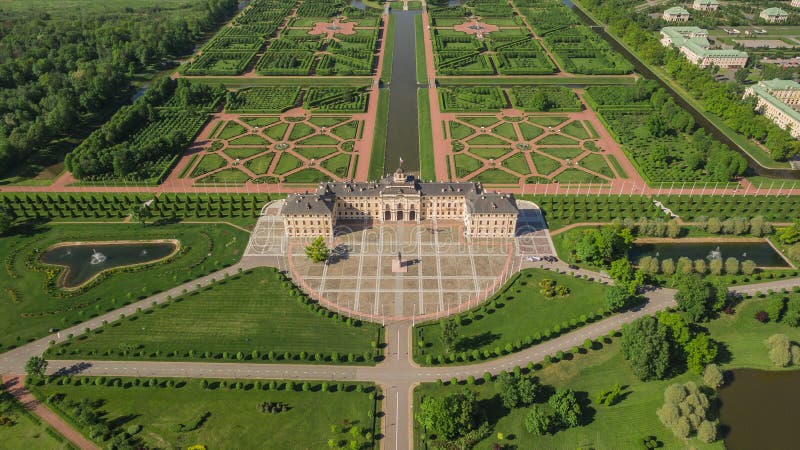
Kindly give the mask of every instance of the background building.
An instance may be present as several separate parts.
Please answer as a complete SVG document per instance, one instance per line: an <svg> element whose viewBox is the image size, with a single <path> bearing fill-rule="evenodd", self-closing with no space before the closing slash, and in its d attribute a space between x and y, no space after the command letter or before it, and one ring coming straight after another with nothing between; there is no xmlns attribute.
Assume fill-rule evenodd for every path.
<svg viewBox="0 0 800 450"><path fill-rule="evenodd" d="M668 22L685 22L690 21L691 15L685 8L678 6L667 9L663 14L663 19Z"/></svg>
<svg viewBox="0 0 800 450"><path fill-rule="evenodd" d="M769 23L780 23L784 22L788 20L788 13L780 8L772 7L773 8L768 8L762 11L759 16L760 17Z"/></svg>
<svg viewBox="0 0 800 450"><path fill-rule="evenodd" d="M793 137L800 139L800 103L800 84L789 80L772 80L770 81L761 81L756 85L747 88L744 95L745 98L752 96L757 97L756 110L761 113L783 129L788 129Z"/></svg>
<svg viewBox="0 0 800 450"><path fill-rule="evenodd" d="M692 9L700 11L714 11L718 10L720 5L717 0L694 0L692 5Z"/></svg>
<svg viewBox="0 0 800 450"><path fill-rule="evenodd" d="M419 222L423 220L455 220L463 222L466 236L475 237L514 237L518 212L514 196L509 194L485 192L479 183L424 183L398 169L393 176L387 177L377 182L333 182L321 184L314 193L288 195L281 212L288 237L331 237L336 223L344 221L367 221L387 223Z"/></svg>
<svg viewBox="0 0 800 450"><path fill-rule="evenodd" d="M704 68L714 65L726 69L741 68L745 66L750 56L745 52L732 49L711 49L707 30L696 27L666 27L661 30L661 43L665 46L674 46L692 63Z"/></svg>

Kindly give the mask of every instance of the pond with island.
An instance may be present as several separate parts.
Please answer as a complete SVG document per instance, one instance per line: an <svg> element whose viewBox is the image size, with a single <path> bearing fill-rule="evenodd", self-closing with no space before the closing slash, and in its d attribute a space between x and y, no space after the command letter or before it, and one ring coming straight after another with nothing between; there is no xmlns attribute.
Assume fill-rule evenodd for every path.
<svg viewBox="0 0 800 450"><path fill-rule="evenodd" d="M64 288L75 288L89 281L101 272L112 269L155 262L168 257L177 250L177 242L163 242L143 241L141 242L114 242L63 244L51 247L42 253L40 260L43 264L60 266L66 269L58 281L58 286Z"/></svg>

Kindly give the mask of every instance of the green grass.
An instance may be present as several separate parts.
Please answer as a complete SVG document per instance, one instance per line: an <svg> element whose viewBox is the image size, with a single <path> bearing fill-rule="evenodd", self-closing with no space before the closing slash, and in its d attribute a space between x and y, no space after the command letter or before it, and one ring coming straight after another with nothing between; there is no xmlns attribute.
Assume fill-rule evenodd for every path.
<svg viewBox="0 0 800 450"><path fill-rule="evenodd" d="M463 139L475 133L475 130L458 122L454 121L450 121L448 122L450 137L453 139ZM425 102L429 101L428 100L426 95ZM423 99L419 99L420 102Z"/></svg>
<svg viewBox="0 0 800 450"><path fill-rule="evenodd" d="M333 137L323 134L313 135L302 140L297 142L297 144L302 145L335 145L339 143L339 141Z"/></svg>
<svg viewBox="0 0 800 450"><path fill-rule="evenodd" d="M578 147L572 147L550 148L541 147L537 149L540 152L548 154L560 159L572 159L584 153L584 150Z"/></svg>
<svg viewBox="0 0 800 450"><path fill-rule="evenodd" d="M531 171L527 161L525 157L522 153L518 153L503 161L502 164L505 167L522 175L527 175L531 173Z"/></svg>
<svg viewBox="0 0 800 450"><path fill-rule="evenodd" d="M482 167L483 163L476 159L472 157L465 154L457 154L453 156L457 174L458 177L461 178L468 175Z"/></svg>
<svg viewBox="0 0 800 450"><path fill-rule="evenodd" d="M419 135L420 167L420 178L424 180L436 180L434 147L433 142L430 106L428 99L429 90L424 88L417 90L418 124Z"/></svg>
<svg viewBox="0 0 800 450"><path fill-rule="evenodd" d="M547 75L543 76L495 76L473 77L445 76L437 77L437 82L443 86L502 84L515 85L562 85L566 82L562 78ZM631 85L635 83L635 78L620 76L577 76L569 78L569 84L577 86L588 85L616 85L620 84Z"/></svg>
<svg viewBox="0 0 800 450"><path fill-rule="evenodd" d="M596 154L590 154L585 157L579 161L579 165L587 169L606 176L613 178L613 173L609 167L602 155Z"/></svg>
<svg viewBox="0 0 800 450"><path fill-rule="evenodd" d="M471 179L471 181L480 182L488 184L512 184L516 185L519 181L519 177L499 169L489 169L480 173Z"/></svg>
<svg viewBox="0 0 800 450"><path fill-rule="evenodd" d="M246 162L245 166L253 172L259 175L266 174L274 158L275 153L267 153Z"/></svg>
<svg viewBox="0 0 800 450"><path fill-rule="evenodd" d="M188 175L190 170L197 158L199 154L195 154L190 157L190 158L188 162L179 175L179 178L184 178Z"/></svg>
<svg viewBox="0 0 800 450"><path fill-rule="evenodd" d="M497 118L493 116L458 116L457 118L462 121L477 127L488 127L498 122Z"/></svg>
<svg viewBox="0 0 800 450"><path fill-rule="evenodd" d="M349 174L349 168L351 159L350 155L344 154L339 154L328 159L321 163L323 167L337 176L341 178L347 179Z"/></svg>
<svg viewBox="0 0 800 450"><path fill-rule="evenodd" d="M283 153L280 158L274 170L274 174L280 175L290 171L299 167L303 164L301 160L294 156L289 153Z"/></svg>
<svg viewBox="0 0 800 450"><path fill-rule="evenodd" d="M540 135L545 131L541 128L524 122L519 124L520 130L524 139L527 140L532 140Z"/></svg>
<svg viewBox="0 0 800 450"><path fill-rule="evenodd" d="M415 31L415 46L417 84L425 84L428 82L427 77L427 64L425 55L424 40L424 35L423 24L421 14L414 17L415 25L414 24Z"/></svg>
<svg viewBox="0 0 800 450"><path fill-rule="evenodd" d="M232 184L241 185L250 179L249 175L241 171L237 168L228 168L199 179L195 182L206 184Z"/></svg>
<svg viewBox="0 0 800 450"><path fill-rule="evenodd" d="M285 390L286 382L278 381L282 389L256 390L254 380L242 381L243 389L234 389L236 380L227 380L228 387L219 387L220 381L211 381L215 389L203 388L199 379L177 379L174 387L155 387L133 386L135 379L119 378L124 387L95 386L93 378L86 378L90 383L78 385L43 384L32 389L42 399L56 393L64 394L64 398L59 406L87 399L90 404L101 405L102 416L115 432L125 432L130 425L137 424L143 427L137 435L146 448L181 448L200 443L211 449L232 448L327 448L328 439L347 441L354 439L349 432L332 432L331 425L335 424L341 427L344 419L364 430L377 435L370 414L380 407L369 395L376 391L373 385L362 382L363 392L352 391L354 383L347 383L348 390L341 392L319 392L319 382L310 382L315 391L300 392L301 381L295 381L295 390ZM282 402L289 405L289 410L275 414L263 413L257 407L260 402ZM187 424L205 412L211 413L197 430L178 432L174 427L180 423ZM75 422L70 413L59 412L70 421ZM359 437L361 444L368 441L363 437ZM269 387L268 380L261 383Z"/></svg>
<svg viewBox="0 0 800 450"><path fill-rule="evenodd" d="M516 436L513 442L518 448L639 448L639 441L645 436L654 435L665 444L663 448L724 448L722 441L711 444L704 444L694 439L685 442L677 439L656 417L655 411L663 402L663 391L669 384L693 381L702 386L701 378L688 372L666 380L643 382L637 379L620 353L615 337L613 342L606 338L598 350L547 366L533 373L541 383L588 393L589 399L593 399L602 389L608 390L617 381L628 393L619 404L609 407L592 403L588 406L593 411L590 423L549 436L537 437L526 432L523 425L528 409L517 409L510 411L500 408L485 408L495 432ZM735 315L724 315L703 325L710 333L712 338L723 345L719 363L724 369L747 368L775 370L768 358L765 342L773 333L796 335L798 329L775 323L760 324L753 317L763 300L751 299L737 306ZM416 390L415 401L419 401L421 395L444 395L462 387L425 384ZM478 399L487 401L487 407L497 403L495 383L481 384L471 387L478 395ZM488 448L493 440L487 439L474 448Z"/></svg>
<svg viewBox="0 0 800 450"><path fill-rule="evenodd" d="M291 183L312 184L321 182L332 181L330 177L316 169L308 168L309 169L304 169L286 176L283 180L287 183Z"/></svg>
<svg viewBox="0 0 800 450"><path fill-rule="evenodd" d="M196 167L193 171L191 176L196 177L226 166L228 162L223 158L216 154L205 154L202 158Z"/></svg>
<svg viewBox="0 0 800 450"><path fill-rule="evenodd" d="M297 355L304 351L311 355L318 352L328 355L337 351L340 355L372 353L371 341L379 342L380 326L367 323L356 326L349 326L340 320L321 316L293 296L274 268L257 268L224 280L219 280L216 285L111 324L95 332L75 338L58 347L50 353L62 359L82 359L87 355L100 359L144 359L225 360L221 353L228 352L231 358L238 352L245 354L248 360L264 361L268 352L272 351L279 355L287 352ZM251 352L257 349L264 355L263 359L251 358ZM166 355L177 350L181 356L175 357ZM210 352L213 356L203 357L204 352ZM194 357L188 354L193 349Z"/></svg>
<svg viewBox="0 0 800 450"><path fill-rule="evenodd" d="M302 123L296 123L293 128L288 138L290 140L297 140L313 134L316 131L311 127Z"/></svg>
<svg viewBox="0 0 800 450"><path fill-rule="evenodd" d="M368 173L368 179L373 180L378 180L383 176L386 144L386 134L388 118L389 100L389 91L386 89L380 89L378 94L379 96L376 117L377 119L373 141Z"/></svg>
<svg viewBox="0 0 800 450"><path fill-rule="evenodd" d="M334 147L303 147L301 148L296 148L295 151L299 154L309 159L319 159L323 157L331 154L337 152L337 149Z"/></svg>
<svg viewBox="0 0 800 450"><path fill-rule="evenodd" d="M551 134L547 136L536 142L539 145L577 145L578 143L576 140L567 136L556 134Z"/></svg>
<svg viewBox="0 0 800 450"><path fill-rule="evenodd" d="M509 145L508 141L503 140L493 135L487 134L480 134L466 141L469 145L473 146L486 145Z"/></svg>
<svg viewBox="0 0 800 450"><path fill-rule="evenodd" d="M53 430L43 424L29 412L7 392L0 390L0 406L1 416L11 420L13 424L0 426L0 440L4 448L13 449L33 448L50 449L70 449L75 448L64 442L62 437ZM60 437L55 438L50 433Z"/></svg>
<svg viewBox="0 0 800 450"><path fill-rule="evenodd" d="M230 148L230 147L224 150L225 154L234 159L244 159L255 155L264 151L264 149L254 148Z"/></svg>
<svg viewBox="0 0 800 450"><path fill-rule="evenodd" d="M496 348L504 349L506 345L548 332L555 326L584 315L591 317L603 306L604 293L606 289L605 285L539 269L525 269L511 280L495 295L481 307L460 315L465 322L458 329L459 340L456 345L457 352L492 351ZM438 321L416 326L414 332L414 360L424 364L426 355L438 355L444 352L440 339L441 329ZM541 295L538 283L543 279L551 279L571 290L567 297L548 299ZM419 346L419 341L424 341L423 348Z"/></svg>
<svg viewBox="0 0 800 450"><path fill-rule="evenodd" d="M230 121L225 126L222 130L217 137L217 139L228 139L244 134L246 131L245 127L237 123Z"/></svg>
<svg viewBox="0 0 800 450"><path fill-rule="evenodd" d="M586 130L581 123L581 121L573 121L567 125L562 128L563 133L578 139L589 139L590 137L589 133Z"/></svg>
<svg viewBox="0 0 800 450"><path fill-rule="evenodd" d="M299 76L263 77L245 77L208 76L200 78L193 78L191 82L196 83L215 85L221 84L229 89L236 90L254 87L289 86L294 87L299 86L303 87L318 86L350 86L357 87L368 86L372 81L370 77L336 76L315 77Z"/></svg>
<svg viewBox="0 0 800 450"><path fill-rule="evenodd" d="M272 126L265 131L265 134L271 138L277 140L282 140L284 137L288 128L289 128L289 123L281 123L276 125Z"/></svg>
<svg viewBox="0 0 800 450"><path fill-rule="evenodd" d="M547 157L535 153L531 153L531 157L535 167L538 173L542 175L547 175L553 172L561 166L559 162Z"/></svg>
<svg viewBox="0 0 800 450"><path fill-rule="evenodd" d="M617 173L618 177L619 178L623 179L627 179L628 177L627 173L625 171L617 159L614 155L609 154L608 156L607 154L608 159L611 163Z"/></svg>
<svg viewBox="0 0 800 450"><path fill-rule="evenodd" d="M330 131L340 138L347 140L355 139L357 136L358 129L360 121L352 122L337 127Z"/></svg>
<svg viewBox="0 0 800 450"><path fill-rule="evenodd" d="M469 153L476 155L485 159L496 159L512 151L511 149L507 148L475 147L469 149Z"/></svg>
<svg viewBox="0 0 800 450"><path fill-rule="evenodd" d="M250 117L244 116L239 118L242 122L246 123L251 126L260 128L279 122L280 118L276 116L266 117Z"/></svg>
<svg viewBox="0 0 800 450"><path fill-rule="evenodd" d="M382 62L382 68L380 76L380 80L385 84L390 83L392 73L394 49L395 49L395 42L396 22L393 17L390 15L386 17L386 24L384 37L385 43L385 49Z"/></svg>
<svg viewBox="0 0 800 450"><path fill-rule="evenodd" d="M563 184L603 184L608 182L601 178L578 169L567 169L557 175L556 175L554 179Z"/></svg>
<svg viewBox="0 0 800 450"><path fill-rule="evenodd" d="M493 128L492 132L501 137L508 139L512 141L517 141L517 136L514 127L511 123L503 123Z"/></svg>
<svg viewBox="0 0 800 450"><path fill-rule="evenodd" d="M260 136L256 135L246 135L239 137L229 141L229 145L267 145L270 143Z"/></svg>
<svg viewBox="0 0 800 450"><path fill-rule="evenodd" d="M529 116L528 119L529 122L545 127L554 127L562 123L568 119L568 117L560 116Z"/></svg>
<svg viewBox="0 0 800 450"><path fill-rule="evenodd" d="M0 291L0 346L4 349L47 334L50 328L62 328L85 320L133 301L170 288L232 264L240 259L248 238L248 233L225 224L178 224L143 227L137 224L59 224L23 225L11 230L2 240L3 244L0 248L0 258L6 262L6 269L0 272L0 285L7 289ZM117 272L101 278L86 289L71 296L60 297L60 290L45 290L46 273L30 269L27 264L28 258L36 259L35 249L44 249L56 243L74 241L150 240L170 238L180 240L182 251L167 263L153 265L134 272Z"/></svg>

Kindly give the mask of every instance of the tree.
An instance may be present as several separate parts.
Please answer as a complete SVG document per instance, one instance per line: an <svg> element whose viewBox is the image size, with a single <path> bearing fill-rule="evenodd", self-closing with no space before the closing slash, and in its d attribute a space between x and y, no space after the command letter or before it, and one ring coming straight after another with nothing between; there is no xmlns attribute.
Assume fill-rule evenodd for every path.
<svg viewBox="0 0 800 450"><path fill-rule="evenodd" d="M723 263L720 259L716 258L710 260L708 264L709 270L712 275L717 275L715 276L721 275L723 267Z"/></svg>
<svg viewBox="0 0 800 450"><path fill-rule="evenodd" d="M723 385L724 379L724 374L717 364L712 363L707 365L703 373L703 380L706 385L711 388L716 389Z"/></svg>
<svg viewBox="0 0 800 450"><path fill-rule="evenodd" d="M595 265L606 266L612 261L624 257L631 246L634 238L629 229L623 227L609 226L610 227L595 228L585 231L575 246L575 252L578 259Z"/></svg>
<svg viewBox="0 0 800 450"><path fill-rule="evenodd" d="M40 356L33 356L28 359L25 365L25 371L27 375L40 377L44 375L48 364L47 360Z"/></svg>
<svg viewBox="0 0 800 450"><path fill-rule="evenodd" d="M670 276L674 274L676 270L675 264L673 260L671 258L667 258L661 261L661 269L662 273L668 276Z"/></svg>
<svg viewBox="0 0 800 450"><path fill-rule="evenodd" d="M615 284L626 289L630 294L634 294L644 285L644 273L641 271L634 268L627 257L612 261L609 271L609 274L615 282Z"/></svg>
<svg viewBox="0 0 800 450"><path fill-rule="evenodd" d="M5 208L0 207L0 236L10 229L13 222L13 217L10 211Z"/></svg>
<svg viewBox="0 0 800 450"><path fill-rule="evenodd" d="M791 226L783 228L779 228L778 231L777 236L780 241L785 244L794 244L800 242L800 220L796 220Z"/></svg>
<svg viewBox="0 0 800 450"><path fill-rule="evenodd" d="M323 237L319 236L312 241L305 249L305 253L307 258L316 263L321 262L327 260L329 254L329 250L325 241Z"/></svg>
<svg viewBox="0 0 800 450"><path fill-rule="evenodd" d="M704 420L697 428L697 435L698 439L704 442L709 443L716 441L717 437L717 426L712 422L708 420Z"/></svg>
<svg viewBox="0 0 800 450"><path fill-rule="evenodd" d="M445 320L441 322L441 341L446 353L451 353L455 350L455 346L458 339L458 326L455 321L451 320Z"/></svg>
<svg viewBox="0 0 800 450"><path fill-rule="evenodd" d="M785 310L782 318L782 322L790 326L796 327L800 326L800 298L792 297L787 300Z"/></svg>
<svg viewBox="0 0 800 450"><path fill-rule="evenodd" d="M666 223L666 231L667 237L672 238L676 238L680 236L682 232L682 230L677 220L676 219L672 219Z"/></svg>
<svg viewBox="0 0 800 450"><path fill-rule="evenodd" d="M741 270L744 275L752 275L755 271L757 267L756 263L754 261L750 260L746 260L742 262L741 266Z"/></svg>
<svg viewBox="0 0 800 450"><path fill-rule="evenodd" d="M655 318L649 316L638 319L622 328L621 349L623 355L629 363L634 374L643 381L663 378L669 368L670 352L666 327L660 325Z"/></svg>
<svg viewBox="0 0 800 450"><path fill-rule="evenodd" d="M138 222L142 225L145 225L147 219L152 218L152 213L150 205L147 203L137 206L135 205L131 207L130 212L131 220Z"/></svg>
<svg viewBox="0 0 800 450"><path fill-rule="evenodd" d="M578 402L574 392L570 389L557 389L554 395L552 395L548 401L548 405L553 409L557 425L561 427L569 428L574 427L579 425L583 414L583 410Z"/></svg>
<svg viewBox="0 0 800 450"><path fill-rule="evenodd" d="M696 274L687 274L676 277L677 290L675 297L679 309L688 313L690 321L700 321L708 318L709 312L709 308L708 304L712 294L711 284Z"/></svg>
<svg viewBox="0 0 800 450"><path fill-rule="evenodd" d="M475 421L477 410L475 393L468 389L464 389L458 393L451 394L443 398L431 397L425 397L420 404L420 410L415 419L427 430L434 433L441 439L452 441L466 434L475 428Z"/></svg>
<svg viewBox="0 0 800 450"><path fill-rule="evenodd" d="M783 334L775 334L769 338L768 342L769 350L769 358L774 365L778 367L785 367L792 363L791 347L791 343L787 336Z"/></svg>
<svg viewBox="0 0 800 450"><path fill-rule="evenodd" d="M725 272L731 275L735 275L739 273L739 260L733 257L730 257L725 260Z"/></svg>
<svg viewBox="0 0 800 450"><path fill-rule="evenodd" d="M628 290L626 287L617 285L616 284L611 286L606 290L605 297L605 306L610 311L619 311L624 309L630 305L634 297Z"/></svg>
<svg viewBox="0 0 800 450"><path fill-rule="evenodd" d="M687 366L689 370L697 374L701 374L705 366L713 362L717 356L718 348L718 344L706 334L699 334L687 344L685 348L687 359Z"/></svg>
<svg viewBox="0 0 800 450"><path fill-rule="evenodd" d="M532 434L539 436L550 433L553 428L553 414L543 406L539 405L534 405L526 416L524 424L527 431Z"/></svg>
<svg viewBox="0 0 800 450"><path fill-rule="evenodd" d="M512 409L530 405L535 401L536 396L538 389L538 385L534 379L520 376L513 376L506 372L502 372L498 377L498 391L503 404L507 408Z"/></svg>

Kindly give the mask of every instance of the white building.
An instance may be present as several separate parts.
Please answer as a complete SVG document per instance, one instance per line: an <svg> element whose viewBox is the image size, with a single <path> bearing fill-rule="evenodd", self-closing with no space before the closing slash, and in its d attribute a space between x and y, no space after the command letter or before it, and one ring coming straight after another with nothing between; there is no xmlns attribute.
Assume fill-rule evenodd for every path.
<svg viewBox="0 0 800 450"><path fill-rule="evenodd" d="M788 21L788 13L780 8L772 7L773 8L768 8L762 11L759 16L767 22L770 23L780 23Z"/></svg>
<svg viewBox="0 0 800 450"><path fill-rule="evenodd" d="M694 0L692 5L692 9L699 11L714 11L718 10L720 5L717 0Z"/></svg>
<svg viewBox="0 0 800 450"><path fill-rule="evenodd" d="M792 0L790 6L796 8L800 8L800 0Z"/></svg>
<svg viewBox="0 0 800 450"><path fill-rule="evenodd" d="M788 129L793 137L800 139L800 103L800 84L790 80L761 81L757 85L749 87L745 90L744 98L754 96L758 98L756 110L772 121L782 129Z"/></svg>
<svg viewBox="0 0 800 450"><path fill-rule="evenodd" d="M703 68L714 66L726 69L741 68L745 66L749 57L746 52L729 49L712 49L708 37L708 31L698 27L666 27L661 30L661 43L665 46L675 46L691 62Z"/></svg>
<svg viewBox="0 0 800 450"><path fill-rule="evenodd" d="M678 6L672 7L664 11L663 16L663 20L670 22L685 22L690 21L691 15L685 8Z"/></svg>

